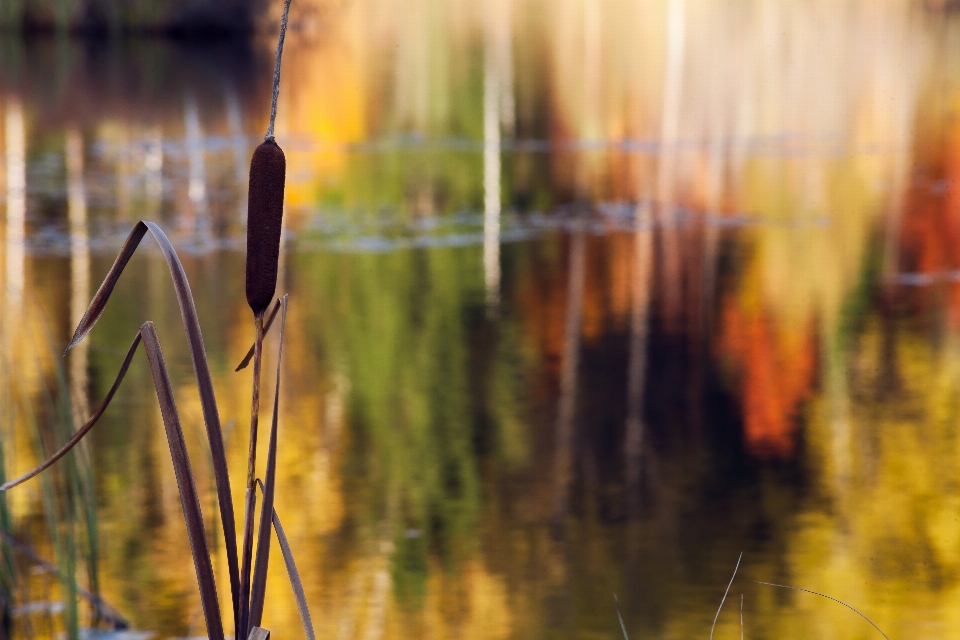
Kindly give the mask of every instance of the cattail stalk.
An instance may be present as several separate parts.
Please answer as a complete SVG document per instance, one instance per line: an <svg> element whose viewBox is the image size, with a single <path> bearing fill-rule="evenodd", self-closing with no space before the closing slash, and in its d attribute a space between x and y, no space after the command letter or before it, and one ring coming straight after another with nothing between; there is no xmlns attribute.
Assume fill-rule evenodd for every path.
<svg viewBox="0 0 960 640"><path fill-rule="evenodd" d="M282 52L288 19L290 0L285 0L276 53L270 118L265 140L255 150L251 161L248 200L247 233L246 296L254 316L256 338L254 350L250 432L240 581L241 611L236 637L242 640L249 634L250 612L250 580L253 540L253 527L255 506L256 456L260 392L260 379L264 330L263 316L275 295L281 236L286 163L282 149L276 143L274 133L279 86Z"/></svg>

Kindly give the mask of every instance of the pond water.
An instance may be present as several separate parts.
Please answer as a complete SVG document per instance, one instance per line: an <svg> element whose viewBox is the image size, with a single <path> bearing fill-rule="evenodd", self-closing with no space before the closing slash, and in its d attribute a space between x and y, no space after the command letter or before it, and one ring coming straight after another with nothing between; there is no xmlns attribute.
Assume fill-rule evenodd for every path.
<svg viewBox="0 0 960 640"><path fill-rule="evenodd" d="M495 0L487 3L365 0L292 8L276 128L289 166L279 291L291 294L281 378L277 507L300 568L321 638L617 638L616 594L631 638L711 637L722 638L879 638L866 620L828 598L757 583L792 585L842 599L893 637L960 638L960 61L960 22L933 2L778 2ZM149 238L131 261L95 331L63 359L58 356L136 219L155 220L167 231L188 270L212 367L239 510L246 454L251 373L233 371L254 338L243 290L247 167L266 126L274 40L230 41L20 39L0 38L3 209L0 414L6 476L22 473L67 436L105 395L141 322L155 320L174 381L208 526L215 522L216 502L193 371L166 265ZM205 634L172 466L146 361L140 355L75 465L7 493L7 530L76 574L140 628L170 638ZM16 558L14 636L56 636L72 613L54 579ZM300 637L296 605L275 547L263 623L279 637ZM271 412L277 335L266 344L263 416ZM218 584L229 585L221 534L211 530Z"/></svg>

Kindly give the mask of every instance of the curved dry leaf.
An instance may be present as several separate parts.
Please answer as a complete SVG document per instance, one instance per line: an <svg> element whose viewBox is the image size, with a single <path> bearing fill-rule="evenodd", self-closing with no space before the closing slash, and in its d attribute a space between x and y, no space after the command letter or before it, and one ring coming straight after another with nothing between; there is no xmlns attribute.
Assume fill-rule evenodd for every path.
<svg viewBox="0 0 960 640"><path fill-rule="evenodd" d="M79 343L92 329L101 316L120 276L148 230L157 242L167 263L177 298L194 368L213 466L230 579L235 625L239 627L239 592L240 586L234 509L220 421L210 372L195 304L184 269L169 239L159 226L151 222L139 221L129 235L77 328L67 350Z"/></svg>
<svg viewBox="0 0 960 640"><path fill-rule="evenodd" d="M79 443L98 421L107 408L123 380L138 346L141 340L141 336L138 332L126 355L116 378L105 398L97 408L90 419L73 434L66 444L38 466L20 477L9 481L0 486L0 491L4 491L14 487L34 477L54 464Z"/></svg>

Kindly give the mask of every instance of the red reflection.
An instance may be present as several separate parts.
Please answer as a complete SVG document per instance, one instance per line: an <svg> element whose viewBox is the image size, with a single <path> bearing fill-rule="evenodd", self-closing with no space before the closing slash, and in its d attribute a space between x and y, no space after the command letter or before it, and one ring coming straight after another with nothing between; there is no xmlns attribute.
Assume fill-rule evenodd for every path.
<svg viewBox="0 0 960 640"><path fill-rule="evenodd" d="M725 300L722 313L722 327L718 345L721 356L731 359L739 375L746 448L753 454L763 458L786 458L794 451L798 412L802 402L811 396L815 379L816 346L812 330L806 329L793 336L778 329L772 315L757 307L743 309L738 299L732 296Z"/></svg>
<svg viewBox="0 0 960 640"><path fill-rule="evenodd" d="M918 144L921 151L914 181L907 191L901 233L901 270L931 276L935 282L944 280L949 325L952 330L960 330L960 283L952 282L955 270L960 269L960 127L955 126L942 137L943 144ZM919 294L921 303L925 305L934 301L929 295L939 297L940 287L923 288Z"/></svg>

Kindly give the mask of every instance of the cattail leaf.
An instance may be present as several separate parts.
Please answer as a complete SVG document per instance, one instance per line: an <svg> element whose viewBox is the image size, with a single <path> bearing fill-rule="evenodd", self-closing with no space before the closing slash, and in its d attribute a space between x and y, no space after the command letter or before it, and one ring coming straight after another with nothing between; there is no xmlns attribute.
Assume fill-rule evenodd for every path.
<svg viewBox="0 0 960 640"><path fill-rule="evenodd" d="M126 355L114 382L104 399L94 412L91 418L75 432L67 442L57 451L35 468L19 477L0 485L0 491L5 491L18 485L36 476L54 464L64 456L86 436L106 410L124 378L141 339L140 333L138 332Z"/></svg>
<svg viewBox="0 0 960 640"><path fill-rule="evenodd" d="M102 314L118 280L120 275L141 242L148 229L141 220L129 234L107 276L101 285L83 316L65 352L77 345L91 330Z"/></svg>
<svg viewBox="0 0 960 640"><path fill-rule="evenodd" d="M267 457L266 472L264 480L264 496L258 533L256 557L251 594L251 611L249 625L260 627L264 603L269 555L271 524L271 517L273 512L275 491L278 425L278 414L282 355L288 295L284 295L281 301L281 316L274 403Z"/></svg>
<svg viewBox="0 0 960 640"><path fill-rule="evenodd" d="M264 325L263 332L265 338L280 308L281 304L279 298L274 305ZM251 346L241 362L236 368L234 372L238 372L246 368L249 364L255 353L256 344L254 342Z"/></svg>
<svg viewBox="0 0 960 640"><path fill-rule="evenodd" d="M210 371L195 304L184 269L169 239L159 226L151 222L139 221L129 235L116 259L81 320L67 350L74 346L89 333L101 316L120 276L148 230L157 242L167 263L177 298L193 364L201 402L201 407L210 448L230 579L235 625L239 626L239 572L234 509L219 415Z"/></svg>
<svg viewBox="0 0 960 640"><path fill-rule="evenodd" d="M218 640L224 637L216 586L199 500L168 372L153 321L146 321L140 330L152 374L180 494L182 507L194 562L208 635L211 640Z"/></svg>
<svg viewBox="0 0 960 640"><path fill-rule="evenodd" d="M246 295L248 303L256 316L261 316L272 302L276 287L281 237L286 164L283 151L272 138L256 147L251 160L248 199L246 277Z"/></svg>
<svg viewBox="0 0 960 640"><path fill-rule="evenodd" d="M308 640L316 640L315 632L307 603L302 581L288 540L275 507L272 513L272 520L289 578L295 597L298 610L305 633ZM257 483L263 492L263 484L258 478Z"/></svg>

